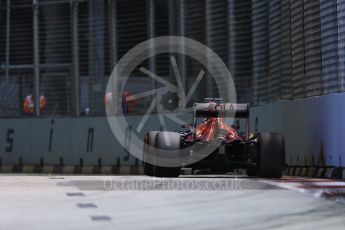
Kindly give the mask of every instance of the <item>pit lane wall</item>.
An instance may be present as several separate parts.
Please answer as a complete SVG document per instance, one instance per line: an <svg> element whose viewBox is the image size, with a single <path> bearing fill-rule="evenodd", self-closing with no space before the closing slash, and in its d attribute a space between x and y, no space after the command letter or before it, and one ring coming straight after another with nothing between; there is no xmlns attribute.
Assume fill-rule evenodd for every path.
<svg viewBox="0 0 345 230"><path fill-rule="evenodd" d="M123 134L128 140L128 146L124 147L117 142L110 129L106 117L79 117L77 118L40 118L0 119L0 166L15 165L36 165L41 166L45 165L76 166L121 166L136 167L142 163L126 151L131 147L129 131ZM266 105L251 108L251 129L261 132L281 132L285 137L287 154L286 161L290 166L322 166L345 167L345 143L344 139L345 129L345 94L334 94L320 97L316 97L292 101L279 101ZM158 119L153 117L148 122L142 133L152 130L160 130ZM133 127L136 127L142 117L135 116L128 118ZM179 130L173 122L167 124L169 130Z"/></svg>

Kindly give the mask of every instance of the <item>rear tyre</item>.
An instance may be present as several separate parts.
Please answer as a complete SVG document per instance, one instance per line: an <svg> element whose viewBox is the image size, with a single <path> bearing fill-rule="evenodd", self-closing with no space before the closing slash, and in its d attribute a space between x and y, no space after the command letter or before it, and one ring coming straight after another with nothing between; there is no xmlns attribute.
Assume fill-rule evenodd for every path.
<svg viewBox="0 0 345 230"><path fill-rule="evenodd" d="M156 141L155 143L156 151L163 150L179 150L180 148L181 139L179 134L175 132L158 132L156 136ZM154 165L153 168L153 175L157 177L168 177L172 178L179 177L181 169L180 167L165 167ZM168 144L166 140L166 139L168 139Z"/></svg>
<svg viewBox="0 0 345 230"><path fill-rule="evenodd" d="M258 175L258 170L257 169L253 167L254 168L250 168L246 170L246 173L248 177L257 177Z"/></svg>
<svg viewBox="0 0 345 230"><path fill-rule="evenodd" d="M155 144L156 136L158 132L156 131L150 131L152 132L148 132L145 137L144 142L143 160L144 160L143 166L144 170L144 174L148 176L154 176L154 166L151 164L147 162L148 157L149 153L147 152L151 150L148 147L148 146L155 147ZM150 153L151 156L154 153Z"/></svg>
<svg viewBox="0 0 345 230"><path fill-rule="evenodd" d="M271 178L282 178L283 174L285 162L285 147L284 138L280 134L272 133L261 133L259 137L258 147L259 151L258 174L260 177Z"/></svg>

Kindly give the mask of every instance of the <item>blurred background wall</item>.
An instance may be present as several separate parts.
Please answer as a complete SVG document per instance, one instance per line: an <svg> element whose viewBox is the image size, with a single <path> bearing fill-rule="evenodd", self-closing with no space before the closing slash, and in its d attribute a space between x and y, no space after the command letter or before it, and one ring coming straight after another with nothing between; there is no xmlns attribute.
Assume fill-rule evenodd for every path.
<svg viewBox="0 0 345 230"><path fill-rule="evenodd" d="M281 99L294 99L343 92L345 88L345 35L344 0L198 0L194 1L180 0L147 0L143 1L129 0L0 0L0 73L1 101L0 116L23 116L22 103L27 95L42 94L48 99L47 107L41 115L80 115L87 107L92 115L104 115L104 98L105 86L112 69L118 60L129 50L139 43L153 37L168 35L179 35L189 37L205 44L216 52L228 66L234 78L239 102L249 102L253 105L261 105ZM200 68L200 64L182 57L179 63L186 88L191 85ZM169 66L169 60L163 55L155 58L146 64L159 75L168 78L172 75L172 70ZM152 87L152 83L139 71L131 77L131 90L135 91ZM218 96L213 81L209 80L194 94L194 101L209 96Z"/></svg>
<svg viewBox="0 0 345 230"><path fill-rule="evenodd" d="M316 158L321 149L334 156L328 164L337 164L336 156L344 154L345 147L324 147L326 141L328 146L333 146L333 136L338 135L334 128L342 125L341 109L345 87L345 0L175 0L53 0L0 0L0 117L7 118L36 117L40 116L44 118L54 117L105 116L104 97L107 80L114 66L123 55L137 44L153 37L168 35L177 35L189 37L203 43L216 52L227 65L233 76L239 102L249 102L253 107L253 116L263 130L274 130L286 133L289 144L294 145L294 133L290 129L303 130L303 135L298 139L303 146L299 148L290 147L292 158L288 161L301 164L306 155ZM191 86L202 66L189 58L178 57L178 63L186 90ZM164 78L170 80L173 72L167 55L160 55L142 64ZM130 76L128 90L134 94L154 87L154 82L137 70ZM193 97L193 101L201 101L206 97L218 96L213 80L208 80L201 83ZM31 95L32 101L40 102L40 94L47 100L43 109L38 108L26 113L23 108L24 101ZM143 113L149 104L150 98L137 105L134 115ZM316 150L308 146L317 139ZM310 105L312 109L303 110Z"/></svg>
<svg viewBox="0 0 345 230"><path fill-rule="evenodd" d="M104 101L105 87L109 76L117 61L128 51L141 42L153 37L171 35L185 36L206 44L218 54L231 70L237 86L239 101L247 102L252 100L252 63L251 8L252 4L250 0L236 1L225 1L203 0L193 1L179 0L175 1L163 0L158 1L154 0L139 1L133 0L59 0L55 1L41 0L0 0L0 64L1 107L0 116L9 117L25 115L22 108L23 101L27 95L43 94L47 100L47 105L44 111L36 111L36 115L81 115L87 107L92 115L104 115ZM179 65L186 90L191 86L202 65L188 58L180 58ZM168 56L160 55L144 64L159 75L168 79L172 74ZM130 81L132 92L152 88L152 81L139 71L132 74ZM218 96L211 76L207 82L201 84L194 96L193 100L201 100L208 96ZM140 105L146 108L149 100ZM139 105L136 111L140 113Z"/></svg>

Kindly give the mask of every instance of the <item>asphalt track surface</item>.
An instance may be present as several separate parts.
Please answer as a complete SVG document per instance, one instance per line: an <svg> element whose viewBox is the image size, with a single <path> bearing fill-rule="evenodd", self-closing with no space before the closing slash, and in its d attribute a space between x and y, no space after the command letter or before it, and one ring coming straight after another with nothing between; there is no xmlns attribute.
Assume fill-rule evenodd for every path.
<svg viewBox="0 0 345 230"><path fill-rule="evenodd" d="M6 175L2 174L0 178L0 229L8 230L17 229L36 230L67 229L73 230L84 229L182 229L309 229L345 229L345 202L343 202L345 191L345 182L337 181L297 178L285 178L281 180L268 180L231 176L187 176L177 179L158 179L141 176L66 176Z"/></svg>

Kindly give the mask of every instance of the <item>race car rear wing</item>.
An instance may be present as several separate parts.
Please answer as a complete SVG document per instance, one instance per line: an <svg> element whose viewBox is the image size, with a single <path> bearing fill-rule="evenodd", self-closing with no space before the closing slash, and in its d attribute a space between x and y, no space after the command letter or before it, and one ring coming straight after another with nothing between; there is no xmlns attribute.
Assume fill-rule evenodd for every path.
<svg viewBox="0 0 345 230"><path fill-rule="evenodd" d="M194 106L194 116L197 117L224 117L243 118L249 118L249 104L241 104L225 103L221 103L212 102L208 103L195 103Z"/></svg>

